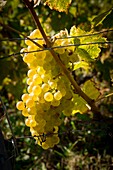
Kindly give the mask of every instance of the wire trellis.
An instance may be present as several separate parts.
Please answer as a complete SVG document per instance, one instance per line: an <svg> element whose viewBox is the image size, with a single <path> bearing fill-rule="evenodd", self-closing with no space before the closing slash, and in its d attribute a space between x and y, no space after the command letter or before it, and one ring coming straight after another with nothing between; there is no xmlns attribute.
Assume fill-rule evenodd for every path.
<svg viewBox="0 0 113 170"><path fill-rule="evenodd" d="M17 140L22 139L28 138L30 139L34 139L34 137L37 137L41 145L44 141L45 142L47 136L58 134L60 135L65 134L63 135L70 133L74 134L77 133L83 132L87 131L85 129L81 130L77 129L69 129L67 133L67 131L65 132L52 133L39 135L37 136L28 136L30 135L22 136L15 136L14 131L13 133L13 128L10 121L6 107L3 101L1 96L0 95L0 100L3 110L4 114L6 118L12 135L12 138L9 140L8 141L12 143L13 147L12 154L6 161L13 158L18 156L18 151ZM62 48L66 48L74 46L82 46L86 45L101 44L113 44L113 41L107 41L105 42L89 42L81 44L80 43L76 44L70 44L62 46L54 46L50 48L46 48L44 47L43 49L31 51L29 52L19 52L11 54L6 56L0 57L0 59L3 59L14 56L27 53L42 52L40 51L55 49ZM111 30L106 30L90 34L81 35L77 36L69 36L61 38L60 37L55 39L64 39L79 38L91 36L93 36L104 33L113 32L113 29L109 29ZM0 39L0 42L7 41L19 41L28 39L26 38L3 38L5 39ZM106 134L107 132L106 128L99 128L101 129L96 129L90 130L92 129L87 129L88 134L89 133L93 132L97 132L104 131ZM81 121L80 124L87 124L92 123L89 121ZM44 40L41 38L40 38L31 39L34 41L35 40ZM98 123L104 123L104 121L98 121ZM108 135L113 137L113 133L109 134ZM53 38L52 36L51 39Z"/></svg>

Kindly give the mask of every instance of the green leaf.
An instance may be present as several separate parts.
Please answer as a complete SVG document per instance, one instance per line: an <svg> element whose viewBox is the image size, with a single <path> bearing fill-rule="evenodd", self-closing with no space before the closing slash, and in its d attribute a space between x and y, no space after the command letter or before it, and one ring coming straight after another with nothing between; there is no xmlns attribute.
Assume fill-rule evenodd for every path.
<svg viewBox="0 0 113 170"><path fill-rule="evenodd" d="M67 10L72 1L73 0L45 0L47 1L43 4L47 4L51 9L56 10L60 12L66 12L67 14Z"/></svg>
<svg viewBox="0 0 113 170"><path fill-rule="evenodd" d="M74 38L71 41L71 43L75 44L76 53L77 53L80 59L88 62L91 62L96 59L99 55L100 51L101 51L100 46L105 47L101 45L101 41L103 45L103 42L106 42L106 38L101 37L101 35L96 34L91 31L89 32L87 32L79 28L76 28L74 25L70 30L70 36L79 36ZM79 42L80 46L76 46L76 41Z"/></svg>
<svg viewBox="0 0 113 170"><path fill-rule="evenodd" d="M81 60L88 61L86 62L91 62L92 61L91 57L88 52L84 49L80 48L78 48L77 47L76 52Z"/></svg>
<svg viewBox="0 0 113 170"><path fill-rule="evenodd" d="M94 27L100 25L98 24L102 23L105 18L111 13L112 9L109 10L95 17L92 21Z"/></svg>
<svg viewBox="0 0 113 170"><path fill-rule="evenodd" d="M77 94L74 94L74 98L73 103L74 101L74 106L73 110L72 115L78 112L83 113L85 113L88 109L87 102L81 97Z"/></svg>
<svg viewBox="0 0 113 170"><path fill-rule="evenodd" d="M85 82L82 89L85 93L86 94L92 99L95 100L100 96L100 94L99 90L95 87L95 83L93 81L89 80Z"/></svg>
<svg viewBox="0 0 113 170"><path fill-rule="evenodd" d="M88 70L89 66L89 64L87 62L83 61L78 61L80 62L75 62L74 65L74 69L72 70L76 70L80 68L85 68L83 69Z"/></svg>

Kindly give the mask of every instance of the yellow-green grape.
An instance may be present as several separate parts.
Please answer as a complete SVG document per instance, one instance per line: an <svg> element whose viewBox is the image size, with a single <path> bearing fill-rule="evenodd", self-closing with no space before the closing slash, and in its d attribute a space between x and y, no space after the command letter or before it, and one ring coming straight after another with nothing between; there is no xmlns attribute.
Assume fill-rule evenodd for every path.
<svg viewBox="0 0 113 170"><path fill-rule="evenodd" d="M38 97L38 102L41 103L45 103L45 101L43 93L41 93Z"/></svg>
<svg viewBox="0 0 113 170"><path fill-rule="evenodd" d="M27 89L28 92L31 93L34 86L34 84L35 83L31 82Z"/></svg>
<svg viewBox="0 0 113 170"><path fill-rule="evenodd" d="M31 32L29 37L32 39L37 38L42 38L42 36L39 30L40 29L36 29L32 32Z"/></svg>
<svg viewBox="0 0 113 170"><path fill-rule="evenodd" d="M51 77L47 74L42 74L41 77L42 78L43 82L47 83L50 78Z"/></svg>
<svg viewBox="0 0 113 170"><path fill-rule="evenodd" d="M47 102L51 102L53 99L53 94L51 92L47 92L44 94L44 98Z"/></svg>
<svg viewBox="0 0 113 170"><path fill-rule="evenodd" d="M26 53L28 52L28 49L26 48L24 48L20 50L20 53L23 58L25 54Z"/></svg>
<svg viewBox="0 0 113 170"><path fill-rule="evenodd" d="M24 102L25 102L30 98L29 94L25 93L27 94L23 94L21 97L23 101Z"/></svg>
<svg viewBox="0 0 113 170"><path fill-rule="evenodd" d="M37 60L41 60L39 59L44 60L46 56L46 52L44 51L40 51L42 52L38 51L40 52L35 53L35 55L37 59Z"/></svg>
<svg viewBox="0 0 113 170"><path fill-rule="evenodd" d="M29 108L33 107L35 103L33 102L35 101L31 98L29 98L26 102L26 107Z"/></svg>
<svg viewBox="0 0 113 170"><path fill-rule="evenodd" d="M36 74L33 76L33 82L36 86L37 85L42 83L42 77L41 79L40 75Z"/></svg>
<svg viewBox="0 0 113 170"><path fill-rule="evenodd" d="M32 63L33 61L34 59L35 61L35 56L31 53L26 53L28 54L24 55L23 60L25 63Z"/></svg>
<svg viewBox="0 0 113 170"><path fill-rule="evenodd" d="M50 88L50 86L46 83L42 84L42 88L41 86L43 92L47 92Z"/></svg>
<svg viewBox="0 0 113 170"><path fill-rule="evenodd" d="M32 39L28 36L29 37L25 40L25 44L29 46L32 46L33 44L33 42L32 41L28 39L28 38Z"/></svg>
<svg viewBox="0 0 113 170"><path fill-rule="evenodd" d="M37 72L39 75L45 74L45 69L44 71L43 67L38 67Z"/></svg>
<svg viewBox="0 0 113 170"><path fill-rule="evenodd" d="M20 102L17 102L16 106L18 110L24 110L25 107L23 102L22 101L18 101Z"/></svg>
<svg viewBox="0 0 113 170"><path fill-rule="evenodd" d="M34 69L30 69L27 74L28 77L31 78L36 74L36 70Z"/></svg>
<svg viewBox="0 0 113 170"><path fill-rule="evenodd" d="M49 79L48 83L51 88L52 89L58 88L57 87L57 83L54 81L50 81Z"/></svg>
<svg viewBox="0 0 113 170"><path fill-rule="evenodd" d="M31 127L35 127L36 125L36 124L35 120L32 119L28 117L25 121L26 126Z"/></svg>
<svg viewBox="0 0 113 170"><path fill-rule="evenodd" d="M37 86L35 86L32 88L32 92L33 94L38 96L39 95L41 94L42 90L40 86L38 84Z"/></svg>
<svg viewBox="0 0 113 170"><path fill-rule="evenodd" d="M32 78L28 78L27 81L27 85L30 85L32 82Z"/></svg>
<svg viewBox="0 0 113 170"><path fill-rule="evenodd" d="M56 91L58 92L54 93L54 96L55 100L60 100L62 97L62 93L60 91Z"/></svg>
<svg viewBox="0 0 113 170"><path fill-rule="evenodd" d="M28 114L31 115L36 115L37 113L36 107L34 106L32 107L27 109Z"/></svg>
<svg viewBox="0 0 113 170"><path fill-rule="evenodd" d="M28 117L29 115L28 110L26 108L22 110L22 114L24 117Z"/></svg>
<svg viewBox="0 0 113 170"><path fill-rule="evenodd" d="M46 148L47 150L50 146L44 142L43 144L42 142L42 148L46 150Z"/></svg>
<svg viewBox="0 0 113 170"><path fill-rule="evenodd" d="M51 103L52 106L56 107L60 105L60 100L55 100L54 98L53 101Z"/></svg>
<svg viewBox="0 0 113 170"><path fill-rule="evenodd" d="M30 131L33 137L34 136L38 136L40 134L36 133L38 132L32 129L34 128L30 127Z"/></svg>

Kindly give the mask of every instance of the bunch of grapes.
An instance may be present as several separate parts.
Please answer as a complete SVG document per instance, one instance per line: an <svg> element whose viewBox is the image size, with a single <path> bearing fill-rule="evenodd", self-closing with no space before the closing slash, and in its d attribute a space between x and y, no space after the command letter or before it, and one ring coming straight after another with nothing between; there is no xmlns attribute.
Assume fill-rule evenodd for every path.
<svg viewBox="0 0 113 170"><path fill-rule="evenodd" d="M73 100L73 90L69 81L65 75L62 72L61 68L57 64L49 50L43 50L35 44L39 43L43 48L45 43L38 29L36 29L30 34L29 38L34 39L35 43L34 43L28 39L24 40L27 47L21 50L23 61L27 64L29 69L27 75L27 93L23 94L21 98L22 100L17 103L17 109L22 111L22 115L26 117L25 122L26 126L30 127L30 131L32 135L36 140L39 145L42 145L42 148L47 149L54 146L54 145L59 143L58 130L62 122L61 117L62 112L66 116L70 116L73 110L74 105ZM63 48L54 48L61 61L65 64L67 68L71 69L72 65L70 64L75 58L71 52L74 49L68 48L69 49ZM59 39L68 36L67 30L65 30L54 36L54 40L53 47L65 45L69 44L69 39Z"/></svg>

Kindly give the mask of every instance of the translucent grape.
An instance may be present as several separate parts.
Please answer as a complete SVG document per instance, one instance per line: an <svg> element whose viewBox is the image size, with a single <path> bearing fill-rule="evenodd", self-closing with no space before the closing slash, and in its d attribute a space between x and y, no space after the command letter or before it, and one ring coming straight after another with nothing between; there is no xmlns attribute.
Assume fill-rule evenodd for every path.
<svg viewBox="0 0 113 170"><path fill-rule="evenodd" d="M62 93L60 91L56 91L58 92L54 93L54 96L55 100L60 100L62 97Z"/></svg>
<svg viewBox="0 0 113 170"><path fill-rule="evenodd" d="M17 102L16 106L18 110L24 110L25 107L23 102L22 101L18 101L20 102Z"/></svg>
<svg viewBox="0 0 113 170"><path fill-rule="evenodd" d="M35 101L31 98L29 98L26 102L26 107L29 108L33 107L35 103L33 102Z"/></svg>
<svg viewBox="0 0 113 170"><path fill-rule="evenodd" d="M44 94L44 98L47 102L51 102L53 100L53 96L51 92L47 92Z"/></svg>

